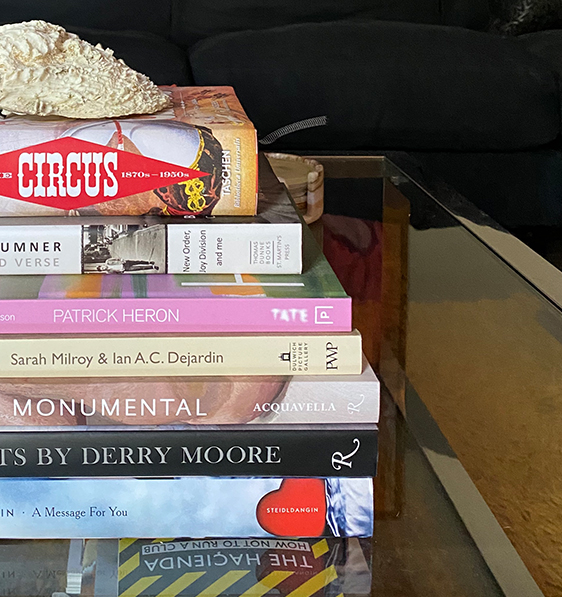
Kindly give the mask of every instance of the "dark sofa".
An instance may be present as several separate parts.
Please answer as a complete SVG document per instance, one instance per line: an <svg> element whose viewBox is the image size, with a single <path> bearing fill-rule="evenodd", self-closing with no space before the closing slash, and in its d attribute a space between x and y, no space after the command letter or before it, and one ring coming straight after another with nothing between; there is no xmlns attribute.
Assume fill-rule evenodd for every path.
<svg viewBox="0 0 562 597"><path fill-rule="evenodd" d="M498 0L490 7L487 0L225 0L83 0L0 0L3 23L39 18L62 25L91 42L111 47L125 62L160 84L233 85L267 150L357 152L406 150L468 197L505 226L562 225L562 155L559 149L561 118L562 31L557 30L557 16L522 18L516 1Z"/></svg>

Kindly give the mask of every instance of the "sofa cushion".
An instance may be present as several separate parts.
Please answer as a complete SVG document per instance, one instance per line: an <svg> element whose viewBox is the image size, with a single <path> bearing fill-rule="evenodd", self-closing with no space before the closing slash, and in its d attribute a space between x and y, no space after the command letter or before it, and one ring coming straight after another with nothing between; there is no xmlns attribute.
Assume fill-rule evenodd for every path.
<svg viewBox="0 0 562 597"><path fill-rule="evenodd" d="M527 50L543 59L562 77L562 30L548 30L519 36L517 40L524 45Z"/></svg>
<svg viewBox="0 0 562 597"><path fill-rule="evenodd" d="M157 4L151 0L90 0L79 2L75 0L2 0L1 5L2 10L0 19L2 24L39 19L60 25L66 28L71 26L95 28L113 30L128 30L148 31L156 34L169 35L171 12L171 0L158 0Z"/></svg>
<svg viewBox="0 0 562 597"><path fill-rule="evenodd" d="M247 30L258 30L293 24L323 22L348 19L386 20L433 24L447 24L478 28L484 27L487 23L488 15L487 0L304 0L268 0L266 8L262 0L215 0L211 2L201 2L201 0L173 0L172 36L175 42L181 45L189 46L202 39L223 33Z"/></svg>
<svg viewBox="0 0 562 597"><path fill-rule="evenodd" d="M190 53L193 76L197 85L233 85L261 137L279 128L304 119L327 116L328 125L294 132L276 141L275 147L359 149L363 148L473 150L515 149L544 145L557 137L560 127L557 78L544 62L527 52L517 40L456 28L380 21L376 22L306 24L260 31L226 34L202 41Z"/></svg>
<svg viewBox="0 0 562 597"><path fill-rule="evenodd" d="M100 43L103 47L112 49L116 58L122 59L128 66L148 76L155 83L161 85L168 85L175 84L179 86L193 84L190 73L187 57L184 51L177 46L163 38L154 34L131 31L118 32L74 27L70 27L69 31L77 34L83 39L94 45Z"/></svg>

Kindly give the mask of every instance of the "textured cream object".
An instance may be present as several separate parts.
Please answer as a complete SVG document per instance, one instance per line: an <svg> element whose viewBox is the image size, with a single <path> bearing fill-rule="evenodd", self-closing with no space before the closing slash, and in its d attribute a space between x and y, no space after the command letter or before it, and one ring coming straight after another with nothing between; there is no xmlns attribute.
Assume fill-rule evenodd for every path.
<svg viewBox="0 0 562 597"><path fill-rule="evenodd" d="M95 47L59 26L36 20L0 26L0 108L3 114L24 114L46 116L55 115L73 118L112 118L129 115L154 113L170 105L170 100L149 78L131 69L121 60L115 58L112 50L102 48L99 44Z"/></svg>

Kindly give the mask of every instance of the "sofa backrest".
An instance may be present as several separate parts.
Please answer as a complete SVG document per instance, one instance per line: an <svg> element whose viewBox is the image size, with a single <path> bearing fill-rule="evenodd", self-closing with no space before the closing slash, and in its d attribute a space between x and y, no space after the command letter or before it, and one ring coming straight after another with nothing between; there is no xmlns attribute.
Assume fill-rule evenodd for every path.
<svg viewBox="0 0 562 597"><path fill-rule="evenodd" d="M454 25L474 29L482 29L487 25L489 17L487 0L172 0L172 38L178 45L189 46L202 39L222 33L245 30L256 30L306 22L322 22L347 19L377 19L432 24Z"/></svg>
<svg viewBox="0 0 562 597"><path fill-rule="evenodd" d="M130 30L145 31L169 37L171 16L171 0L0 0L0 23L8 23L40 19L67 27L81 27L111 30Z"/></svg>
<svg viewBox="0 0 562 597"><path fill-rule="evenodd" d="M433 24L455 25L475 29L484 28L488 20L488 0L78 0L0 0L0 24L37 19L41 19L70 28L77 27L118 31L125 30L145 31L170 38L181 46L188 47L200 40L217 34L234 31L264 29L285 25L309 22L322 22L347 19L378 19Z"/></svg>
<svg viewBox="0 0 562 597"><path fill-rule="evenodd" d="M470 29L479 30L487 29L490 19L489 0L443 0L440 2L441 8L441 24L454 26L458 26Z"/></svg>

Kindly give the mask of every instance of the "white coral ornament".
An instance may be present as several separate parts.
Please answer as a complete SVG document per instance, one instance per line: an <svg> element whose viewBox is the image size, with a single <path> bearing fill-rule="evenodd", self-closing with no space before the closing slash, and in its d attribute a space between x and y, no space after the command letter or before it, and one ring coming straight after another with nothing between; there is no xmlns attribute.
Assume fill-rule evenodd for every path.
<svg viewBox="0 0 562 597"><path fill-rule="evenodd" d="M73 118L112 118L136 114L150 114L169 106L171 101L149 78L131 69L121 60L115 58L112 50L102 48L99 44L95 47L59 26L38 20L0 26L0 108L5 116L11 113L46 116L55 115Z"/></svg>

